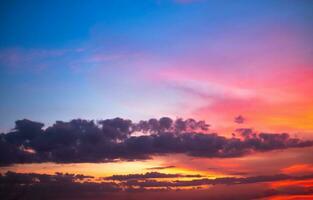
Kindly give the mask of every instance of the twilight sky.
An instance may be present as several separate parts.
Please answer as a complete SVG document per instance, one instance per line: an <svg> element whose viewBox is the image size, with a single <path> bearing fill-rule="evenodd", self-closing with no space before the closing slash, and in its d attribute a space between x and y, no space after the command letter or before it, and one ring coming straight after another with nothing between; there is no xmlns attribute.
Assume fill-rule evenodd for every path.
<svg viewBox="0 0 313 200"><path fill-rule="evenodd" d="M313 1L307 0L139 0L38 1L3 0L0 4L0 133L0 162L0 172L13 171L9 174L0 176L0 182L6 183L10 176L24 180L34 176L48 186L54 181L62 183L68 181L83 190L89 187L102 195L112 195L117 199L125 199L129 193L117 195L116 191L131 192L134 199L153 198L155 192L162 190L165 200L185 197L227 199L238 194L238 199L273 199L312 198L313 172L312 146L313 130ZM99 185L88 185L91 180L108 187L107 191L99 191ZM229 197L221 195L226 185L232 185L227 189L232 192ZM54 172L77 174L94 177L77 177ZM189 188L181 193L170 193L177 188ZM87 185L76 185L85 178ZM93 122L73 119L100 120ZM202 119L210 125L207 130ZM209 188L211 196L204 192ZM259 188L268 188L264 192Z"/></svg>

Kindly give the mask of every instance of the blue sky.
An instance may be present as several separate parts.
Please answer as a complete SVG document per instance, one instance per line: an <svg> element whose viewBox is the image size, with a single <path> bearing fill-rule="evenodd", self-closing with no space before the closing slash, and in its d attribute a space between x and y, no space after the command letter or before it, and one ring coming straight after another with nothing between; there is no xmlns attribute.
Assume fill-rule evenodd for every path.
<svg viewBox="0 0 313 200"><path fill-rule="evenodd" d="M266 55L271 36L287 32L293 33L285 37L288 42L282 41L274 42L273 48L268 51L276 55L277 51L283 47L293 47L287 54L301 50L301 58L297 57L293 60L310 62L312 25L312 3L308 1L240 1L173 0L111 1L2 1L0 8L1 27L0 38L0 86L1 90L0 119L0 130L8 130L16 119L29 118L50 123L56 120L66 120L78 117L92 119L121 116L136 120L147 117L172 116L195 116L195 110L206 106L205 102L213 102L220 98L215 93L217 83L210 83L209 92L213 99L205 99L196 97L181 88L180 82L174 82L158 77L166 73L180 69L193 69L209 75L219 71L241 75L246 74L245 57L240 55L256 54L262 56ZM265 44L263 50L255 49L256 44ZM295 35L301 35L293 43L288 43ZM206 87L206 83L196 83L197 87Z"/></svg>

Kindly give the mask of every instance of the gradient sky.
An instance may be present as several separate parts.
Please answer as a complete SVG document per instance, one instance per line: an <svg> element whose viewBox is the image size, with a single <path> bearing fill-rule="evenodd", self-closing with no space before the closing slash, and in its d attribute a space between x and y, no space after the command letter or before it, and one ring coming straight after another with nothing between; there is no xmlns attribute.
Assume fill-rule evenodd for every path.
<svg viewBox="0 0 313 200"><path fill-rule="evenodd" d="M251 128L259 132L287 133L291 136L309 139L313 138L313 1L307 0L220 0L213 1L207 0L93 0L83 1L71 0L39 1L5 0L0 2L0 132L7 132L13 128L15 121L24 118L45 123L46 127L53 125L56 120L67 121L78 118L95 120L119 117L130 119L135 122L165 116L175 119L179 117L203 120L210 124L210 131L230 138L236 128ZM312 146L305 150L292 150L280 151L271 158L272 152L258 153L238 158L194 158L187 155L154 155L152 160L144 161L113 163L66 164L46 163L8 166L0 168L3 173L9 169L18 172L37 172L41 173L68 172L100 176L148 172L154 167L175 166L160 170L167 173L198 173L217 178L241 173L247 176L265 175L282 173L299 175L298 171L313 172L313 161L307 154L312 153ZM282 186L274 183L269 187L276 188ZM271 163L264 168L260 163ZM292 186L297 183L283 182ZM239 115L239 123L234 122Z"/></svg>
<svg viewBox="0 0 313 200"><path fill-rule="evenodd" d="M52 1L32 1L25 3L18 1L7 1L2 3L1 10L0 56L1 94L1 130L8 130L16 119L28 118L52 124L56 120L66 120L76 118L96 119L119 116L137 120L149 117L169 116L192 117L207 120L213 127L228 130L235 116L242 115L246 118L246 122L258 128L309 131L313 130L312 121L313 112L311 92L313 86L312 79L312 37L313 32L312 19L312 1L186 1L149 0L145 1Z"/></svg>

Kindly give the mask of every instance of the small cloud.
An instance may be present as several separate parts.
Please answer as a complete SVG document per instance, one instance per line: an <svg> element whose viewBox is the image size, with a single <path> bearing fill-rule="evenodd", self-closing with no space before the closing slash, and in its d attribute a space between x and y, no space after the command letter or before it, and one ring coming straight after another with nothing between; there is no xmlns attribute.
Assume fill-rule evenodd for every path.
<svg viewBox="0 0 313 200"><path fill-rule="evenodd" d="M148 170L160 170L172 168L175 168L177 166L163 166L165 167L159 166L161 167L157 167L145 168Z"/></svg>
<svg viewBox="0 0 313 200"><path fill-rule="evenodd" d="M237 115L234 119L234 122L238 124L240 124L244 123L246 119L242 116L240 114L238 117Z"/></svg>

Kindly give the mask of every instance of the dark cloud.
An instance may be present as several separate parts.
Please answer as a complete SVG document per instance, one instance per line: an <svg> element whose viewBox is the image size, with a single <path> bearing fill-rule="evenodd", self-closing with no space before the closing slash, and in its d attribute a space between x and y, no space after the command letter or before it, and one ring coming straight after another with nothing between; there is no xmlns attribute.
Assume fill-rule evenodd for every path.
<svg viewBox="0 0 313 200"><path fill-rule="evenodd" d="M242 156L257 151L270 151L270 150L312 146L313 142L296 138L292 138L286 133L259 133L255 132L251 129L237 129L238 137L228 138L217 134L208 132L209 125L202 121L198 121L191 119L184 120L182 119L173 120L166 117L159 119L152 119L138 123L134 123L129 120L119 118L96 121L98 122L78 119L67 122L59 121L43 130L43 123L34 122L29 120L22 120L16 121L16 126L10 133L0 134L0 165L6 165L16 163L29 163L48 162L67 163L71 162L75 163L86 162L108 162L118 160L126 160L147 159L154 155L177 153L183 153L191 156L208 157L235 157ZM145 133L143 135L133 134L139 132Z"/></svg>
<svg viewBox="0 0 313 200"><path fill-rule="evenodd" d="M260 176L256 176L239 178L233 177L227 177L211 179L205 178L190 180L181 180L169 181L149 180L145 180L143 181L139 179L128 180L126 181L126 185L131 186L137 186L145 188L164 187L185 187L211 185L216 185L220 184L225 185L246 184L250 184L266 182L272 182L286 180L304 180L311 179L313 178L313 174L305 176L293 176L282 174L276 174L278 175Z"/></svg>
<svg viewBox="0 0 313 200"><path fill-rule="evenodd" d="M180 178L184 177L193 178L198 178L202 177L201 175L197 174L186 175L180 174L168 174L156 172L148 172L144 174L137 174L119 175L115 175L108 177L104 178L107 180L117 180L121 181L124 180L141 179L152 179L169 178Z"/></svg>
<svg viewBox="0 0 313 200"><path fill-rule="evenodd" d="M0 175L0 199L30 199L34 200L39 199L119 199L116 197L121 196L121 199L133 199L129 197L135 194L139 195L137 199L151 199L144 195L152 191L158 192L175 191L175 194L180 191L180 187L192 187L195 189L200 188L205 185L213 185L207 190L196 190L198 194L205 191L206 195L198 199L208 199L213 192L217 195L212 199L234 199L231 196L223 197L227 188L230 188L240 191L246 188L253 188L252 185L267 182L272 182L286 180L309 180L313 179L313 175L301 176L293 176L281 174L265 176L260 176L240 178L229 177L223 178L210 179L204 178L192 180L185 180L163 181L140 177L137 179L123 179L118 182L107 180L103 177L104 182L92 182L94 177L82 175L57 173L53 175L30 173L21 173L9 172ZM239 193L241 199L250 199L280 195L308 195L313 194L312 187L298 185L294 186L284 186L277 188L265 188L253 198L243 198L247 194ZM171 198L171 194L163 193L165 199ZM181 199L189 199L193 195L187 197L183 195ZM223 185L228 185L224 188ZM162 193L157 194L162 196ZM214 191L216 187L216 194ZM256 192L252 190L251 193ZM127 176L133 176L131 174ZM257 188L263 188L259 186Z"/></svg>
<svg viewBox="0 0 313 200"><path fill-rule="evenodd" d="M60 172L58 172L53 175L44 174L28 173L17 173L10 171L9 171L2 175L0 177L1 183L7 183L9 182L23 184L32 184L37 182L40 183L46 183L57 182L61 183L68 182L73 182L95 178L92 176L88 176L80 174L58 173Z"/></svg>
<svg viewBox="0 0 313 200"><path fill-rule="evenodd" d="M234 119L235 124L236 123L241 124L245 122L245 118L243 116L239 115L238 117L237 115Z"/></svg>
<svg viewBox="0 0 313 200"><path fill-rule="evenodd" d="M99 178L98 180L104 180L101 182L95 182L95 177L78 174L60 173L58 172L53 175L32 173L18 173L9 171L4 174L0 174L0 184L14 184L25 185L30 184L30 185L38 183L44 184L49 183L57 183L61 185L65 183L89 183L93 182L101 184L112 184L117 190L117 188L121 189L126 185L130 187L138 186L146 188L153 187L178 187L191 186L212 185L216 185L220 184L224 185L251 184L265 182L271 182L287 180L309 180L313 179L313 174L302 176L295 176L283 174L279 174L263 176L254 176L238 178L236 177L225 177L212 179L204 178L200 175L190 174L169 174L154 172L150 172L143 174L112 175L112 176ZM161 179L165 179L170 178L177 178L176 180L170 181L161 181ZM198 179L186 180L179 180L179 178L187 178L196 178ZM111 181L121 181L118 183Z"/></svg>
<svg viewBox="0 0 313 200"><path fill-rule="evenodd" d="M88 179L93 177L81 175L70 174L66 174L58 173L54 175L40 174L31 173L27 174L23 174L11 172L7 172L6 174L0 176L0 198L5 200L14 199L30 199L34 200L45 199L75 199L79 198L90 199L100 196L105 196L109 193L121 191L121 188L116 184L112 182L103 182L101 183L89 182ZM80 182L84 180L86 182Z"/></svg>
<svg viewBox="0 0 313 200"><path fill-rule="evenodd" d="M171 166L167 166L161 167L163 166L159 167L157 167L145 168L148 170L160 170L172 168L173 168L177 167L172 165Z"/></svg>

